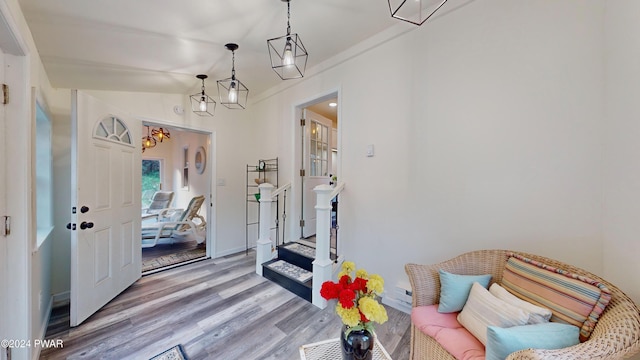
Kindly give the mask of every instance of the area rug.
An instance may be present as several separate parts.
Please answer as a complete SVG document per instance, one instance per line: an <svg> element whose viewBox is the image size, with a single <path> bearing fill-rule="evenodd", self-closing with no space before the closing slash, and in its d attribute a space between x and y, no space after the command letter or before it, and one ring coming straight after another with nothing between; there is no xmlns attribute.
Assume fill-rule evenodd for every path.
<svg viewBox="0 0 640 360"><path fill-rule="evenodd" d="M150 360L186 360L188 359L181 345L177 345L151 358Z"/></svg>

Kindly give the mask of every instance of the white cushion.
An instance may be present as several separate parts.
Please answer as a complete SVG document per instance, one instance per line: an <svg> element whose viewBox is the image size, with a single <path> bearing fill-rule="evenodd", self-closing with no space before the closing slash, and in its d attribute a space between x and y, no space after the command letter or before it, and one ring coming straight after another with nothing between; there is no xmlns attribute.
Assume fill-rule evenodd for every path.
<svg viewBox="0 0 640 360"><path fill-rule="evenodd" d="M486 346L487 338L487 327L491 325L501 327L508 327L526 324L529 318L529 313L498 298L494 296L480 284L474 283L472 287L466 303L457 318L458 322L463 326L481 342Z"/></svg>
<svg viewBox="0 0 640 360"><path fill-rule="evenodd" d="M514 295L507 290L496 283L493 283L489 289L489 292L496 297L510 304L520 308L530 313L528 324L537 324L549 322L549 320L553 314L549 309L537 306L529 302L523 300Z"/></svg>

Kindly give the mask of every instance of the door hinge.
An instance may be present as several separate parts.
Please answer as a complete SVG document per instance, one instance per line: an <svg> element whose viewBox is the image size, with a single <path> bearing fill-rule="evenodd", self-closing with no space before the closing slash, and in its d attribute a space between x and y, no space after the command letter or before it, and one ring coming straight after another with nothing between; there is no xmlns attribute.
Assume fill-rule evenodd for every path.
<svg viewBox="0 0 640 360"><path fill-rule="evenodd" d="M3 236L7 236L10 235L11 231L11 217L9 216L3 216Z"/></svg>
<svg viewBox="0 0 640 360"><path fill-rule="evenodd" d="M300 126L305 126L306 124L306 120L303 118L301 118L300 121Z"/></svg>
<svg viewBox="0 0 640 360"><path fill-rule="evenodd" d="M77 213L77 209L74 205L72 208L72 214L76 214Z"/></svg>
<svg viewBox="0 0 640 360"><path fill-rule="evenodd" d="M306 220L302 219L300 221L300 227L304 227L305 225L305 221Z"/></svg>
<svg viewBox="0 0 640 360"><path fill-rule="evenodd" d="M2 84L2 88L3 94L2 98L3 100L3 104L5 104L5 105L9 103L9 88L7 84Z"/></svg>
<svg viewBox="0 0 640 360"><path fill-rule="evenodd" d="M305 169L300 169L300 176L303 177L305 176Z"/></svg>

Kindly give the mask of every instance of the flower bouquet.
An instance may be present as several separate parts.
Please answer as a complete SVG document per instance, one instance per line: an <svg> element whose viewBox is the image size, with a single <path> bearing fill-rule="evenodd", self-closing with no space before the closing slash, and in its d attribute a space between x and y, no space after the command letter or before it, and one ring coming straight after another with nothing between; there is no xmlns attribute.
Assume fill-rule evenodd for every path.
<svg viewBox="0 0 640 360"><path fill-rule="evenodd" d="M356 271L354 262L345 261L342 266L341 271L338 275L339 281L337 282L327 281L323 283L320 292L322 297L327 300L337 299L336 312L341 318L343 323L347 328L345 335L346 336L353 331L366 330L373 333L373 322L381 324L388 320L386 309L379 303L377 299L384 290L384 279L380 276L375 274L369 275L363 268ZM355 270L355 277L351 277Z"/></svg>

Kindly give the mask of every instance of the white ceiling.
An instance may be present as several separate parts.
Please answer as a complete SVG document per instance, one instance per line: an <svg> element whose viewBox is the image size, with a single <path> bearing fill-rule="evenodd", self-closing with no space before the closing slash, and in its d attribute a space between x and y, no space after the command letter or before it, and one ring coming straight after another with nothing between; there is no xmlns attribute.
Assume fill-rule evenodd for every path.
<svg viewBox="0 0 640 360"><path fill-rule="evenodd" d="M114 0L107 1L67 0L45 1L41 0L19 0L53 88L89 89L177 93L189 94L198 91L201 83L194 75L202 73L207 74L206 86L216 94L215 80L229 77L231 70L231 54L223 45L232 41L240 45L236 53L236 76L250 89L250 97L282 82L271 68L266 39L286 35L286 2L279 0ZM291 0L291 25L293 33L298 33L309 53L308 69L399 22L390 17L387 0Z"/></svg>

